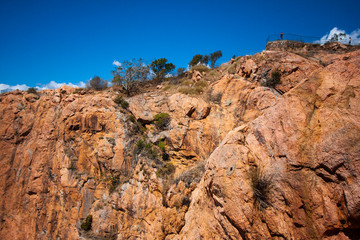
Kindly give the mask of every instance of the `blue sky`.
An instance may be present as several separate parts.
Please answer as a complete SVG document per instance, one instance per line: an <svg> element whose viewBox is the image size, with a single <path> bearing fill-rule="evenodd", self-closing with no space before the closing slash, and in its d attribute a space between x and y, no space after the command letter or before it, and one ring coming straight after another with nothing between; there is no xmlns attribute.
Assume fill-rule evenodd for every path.
<svg viewBox="0 0 360 240"><path fill-rule="evenodd" d="M175 1L171 0L133 1L89 0L85 1L49 0L45 1L33 0L24 1L14 0L0 0L0 84L12 86L22 84L32 87L53 87L60 83L78 84L84 82L96 75L111 81L111 72L114 68L113 60L122 61L141 57L149 63L154 59L165 57L177 67L186 67L194 54L206 54L222 49L223 56L218 63L226 62L234 55L245 55L260 52L264 49L266 39L269 34L284 32L302 35L322 37L335 27L350 33L360 28L360 1L305 0L301 1L232 1L228 0L218 1Z"/></svg>

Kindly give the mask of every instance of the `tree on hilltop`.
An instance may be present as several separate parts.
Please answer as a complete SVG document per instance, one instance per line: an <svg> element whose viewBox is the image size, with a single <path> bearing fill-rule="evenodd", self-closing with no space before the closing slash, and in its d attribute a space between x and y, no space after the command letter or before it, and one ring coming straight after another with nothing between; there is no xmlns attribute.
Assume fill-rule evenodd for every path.
<svg viewBox="0 0 360 240"><path fill-rule="evenodd" d="M161 58L153 61L150 66L151 70L156 74L156 79L162 79L169 73L175 69L175 65L171 63L167 63L168 60L165 58Z"/></svg>
<svg viewBox="0 0 360 240"><path fill-rule="evenodd" d="M216 67L215 66L216 61L220 58L222 57L222 53L221 50L219 50L215 52L210 54L211 69L212 68Z"/></svg>
<svg viewBox="0 0 360 240"><path fill-rule="evenodd" d="M114 85L121 85L128 95L133 91L135 90L136 84L138 82L144 81L148 78L150 67L144 63L144 62L141 58L137 60L135 59L134 59L130 61L127 60L118 65L114 71L112 71L113 76L114 76L112 81Z"/></svg>
<svg viewBox="0 0 360 240"><path fill-rule="evenodd" d="M192 67L197 65L202 61L203 57L203 55L199 54L195 54L197 55L194 55L192 59L189 63L189 66Z"/></svg>
<svg viewBox="0 0 360 240"><path fill-rule="evenodd" d="M107 88L108 84L108 82L102 78L101 78L98 76L94 76L91 80L87 82L87 86L88 88L92 88L96 90L102 90L106 88Z"/></svg>

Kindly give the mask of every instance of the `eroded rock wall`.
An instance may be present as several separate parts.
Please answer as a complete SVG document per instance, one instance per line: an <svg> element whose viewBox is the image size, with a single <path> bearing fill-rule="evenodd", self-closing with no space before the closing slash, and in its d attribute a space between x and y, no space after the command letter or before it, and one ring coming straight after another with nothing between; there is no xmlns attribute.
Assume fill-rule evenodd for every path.
<svg viewBox="0 0 360 240"><path fill-rule="evenodd" d="M272 49L255 55L235 59L217 69L219 78L209 82L208 92L212 95L187 95L155 89L126 99L130 106L126 110L113 102L118 93L113 89L87 93L67 87L43 91L39 95L16 91L0 95L0 219L0 239L282 239L354 239L359 236L360 208L359 176L360 96L360 51L341 54L320 53L323 64L316 57ZM281 82L275 89L261 86L276 68L281 72ZM168 113L170 117L169 125L162 129L155 127L154 118L157 113ZM81 226L91 214L92 218L91 230L85 231Z"/></svg>

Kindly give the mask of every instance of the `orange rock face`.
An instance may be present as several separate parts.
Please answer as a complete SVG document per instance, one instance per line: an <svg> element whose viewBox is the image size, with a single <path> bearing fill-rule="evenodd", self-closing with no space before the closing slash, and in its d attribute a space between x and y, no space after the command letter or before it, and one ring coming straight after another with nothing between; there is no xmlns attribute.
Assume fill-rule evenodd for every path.
<svg viewBox="0 0 360 240"><path fill-rule="evenodd" d="M129 108L123 109L112 101L118 93L111 89L99 92L76 91L71 87L42 91L38 95L17 91L0 95L0 239L358 239L360 227L360 51L328 54L324 51L317 57L316 52L308 56L305 50L288 52L278 47L260 53L233 60L216 70L222 74L217 80L209 82L208 94L192 96L156 90L128 98ZM281 71L281 82L274 89L261 86L276 68ZM160 113L169 113L170 121L161 127L155 124L154 117ZM91 215L90 229L85 229L86 218ZM206 78L206 73L202 73L198 78Z"/></svg>

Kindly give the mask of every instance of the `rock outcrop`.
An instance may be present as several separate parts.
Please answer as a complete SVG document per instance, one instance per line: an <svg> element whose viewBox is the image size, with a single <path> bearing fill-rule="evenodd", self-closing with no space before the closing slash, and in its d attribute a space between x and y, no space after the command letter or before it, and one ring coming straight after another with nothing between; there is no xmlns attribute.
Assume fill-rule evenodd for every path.
<svg viewBox="0 0 360 240"><path fill-rule="evenodd" d="M271 108L265 110L264 114L251 122L236 128L228 134L221 144L212 154L207 162L205 176L192 196L190 208L185 217L186 223L177 239L346 239L357 239L360 232L360 200L359 174L360 170L360 110L359 106L360 98L359 92L360 88L360 59L359 52L347 55L349 59L344 61L340 58L337 62L313 74L289 92ZM255 181L263 181L266 187L257 185Z"/></svg>
<svg viewBox="0 0 360 240"><path fill-rule="evenodd" d="M117 93L114 88L94 93L67 87L30 94L16 91L0 95L0 239L356 239L360 234L360 51L319 49L313 47L308 55L304 44L287 51L275 44L264 52L235 59L215 70L220 77L214 81L206 80L212 73L198 74L196 80L210 82L206 93L199 95L189 95L164 91L162 86L126 99L130 106L125 109L113 102ZM281 82L274 89L262 86L276 69L281 72ZM167 113L171 120L160 124L153 118L162 113Z"/></svg>

